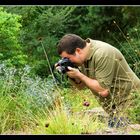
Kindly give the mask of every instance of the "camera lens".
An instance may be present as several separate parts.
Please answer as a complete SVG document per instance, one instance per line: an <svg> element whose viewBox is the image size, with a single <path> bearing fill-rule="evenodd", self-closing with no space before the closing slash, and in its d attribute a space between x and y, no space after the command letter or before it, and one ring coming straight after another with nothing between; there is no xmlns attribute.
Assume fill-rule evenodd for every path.
<svg viewBox="0 0 140 140"><path fill-rule="evenodd" d="M62 66L61 69L61 71L63 74L67 72L65 71L67 71L65 67Z"/></svg>

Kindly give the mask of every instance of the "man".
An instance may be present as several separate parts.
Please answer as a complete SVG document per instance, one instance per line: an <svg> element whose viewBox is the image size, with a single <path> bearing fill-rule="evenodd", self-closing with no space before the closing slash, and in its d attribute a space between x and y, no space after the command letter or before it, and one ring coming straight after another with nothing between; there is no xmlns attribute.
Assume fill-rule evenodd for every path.
<svg viewBox="0 0 140 140"><path fill-rule="evenodd" d="M111 45L107 43L97 40L93 40L89 38L85 40L80 37L80 36L73 34L67 34L63 36L58 45L58 51L59 55L63 58L65 57L78 66L80 70L76 69L77 68L68 67L69 71L67 71L67 74L72 84L79 88L79 89L85 86L89 88L93 93L105 111L109 114L111 118L121 117L124 116L125 110L129 107L128 103L132 100L130 94L139 89L140 89L140 80L131 69L120 51ZM108 121L110 126L114 126L115 124L111 121L112 122ZM56 70L59 66L56 65ZM116 122L119 123L121 122Z"/></svg>

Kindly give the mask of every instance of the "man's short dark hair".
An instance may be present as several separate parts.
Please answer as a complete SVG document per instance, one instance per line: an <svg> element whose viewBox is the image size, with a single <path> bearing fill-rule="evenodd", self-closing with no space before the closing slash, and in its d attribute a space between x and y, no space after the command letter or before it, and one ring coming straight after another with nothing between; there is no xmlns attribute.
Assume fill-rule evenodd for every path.
<svg viewBox="0 0 140 140"><path fill-rule="evenodd" d="M85 47L86 45L86 41L79 36L75 34L67 34L63 36L59 42L58 46L57 44L58 52L60 54L64 51L65 51L69 54L74 54L76 49L77 48L81 48L81 49Z"/></svg>

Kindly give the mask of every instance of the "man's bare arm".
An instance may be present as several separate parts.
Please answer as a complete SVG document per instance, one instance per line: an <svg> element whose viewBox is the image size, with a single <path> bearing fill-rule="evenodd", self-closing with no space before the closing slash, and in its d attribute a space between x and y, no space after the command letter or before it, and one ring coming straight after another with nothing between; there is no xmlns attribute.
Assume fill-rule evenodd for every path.
<svg viewBox="0 0 140 140"><path fill-rule="evenodd" d="M103 97L107 97L109 93L109 90L101 87L98 81L95 79L90 78L85 75L78 70L74 68L68 67L69 70L71 70L67 72L68 76L72 78L77 78L78 79L83 83L92 91L97 93Z"/></svg>

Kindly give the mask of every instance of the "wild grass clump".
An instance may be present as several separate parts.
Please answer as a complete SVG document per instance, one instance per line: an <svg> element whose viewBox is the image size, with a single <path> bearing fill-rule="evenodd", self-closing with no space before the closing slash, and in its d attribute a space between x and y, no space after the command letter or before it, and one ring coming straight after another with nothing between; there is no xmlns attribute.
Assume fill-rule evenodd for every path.
<svg viewBox="0 0 140 140"><path fill-rule="evenodd" d="M69 111L62 99L61 98L60 104L55 106L56 107L52 110L48 110L47 116L40 116L38 119L39 124L37 128L31 133L36 134L91 134L96 133L105 129L106 128L106 124L101 122L97 117L94 117L87 114L83 115L77 115L70 112Z"/></svg>
<svg viewBox="0 0 140 140"><path fill-rule="evenodd" d="M3 64L1 64L0 67L0 121L0 132L1 134L10 133L14 133L19 131L23 132L28 131L26 132L30 133L28 129L32 128L36 125L36 121L34 116L38 114L42 114L43 116L44 110L45 110L49 107L53 106L53 102L57 96L57 94L54 90L54 86L53 81L49 80L48 82L45 78L45 81L38 77L33 78L29 77L30 69L27 65L23 70L18 70L14 68L8 68Z"/></svg>

